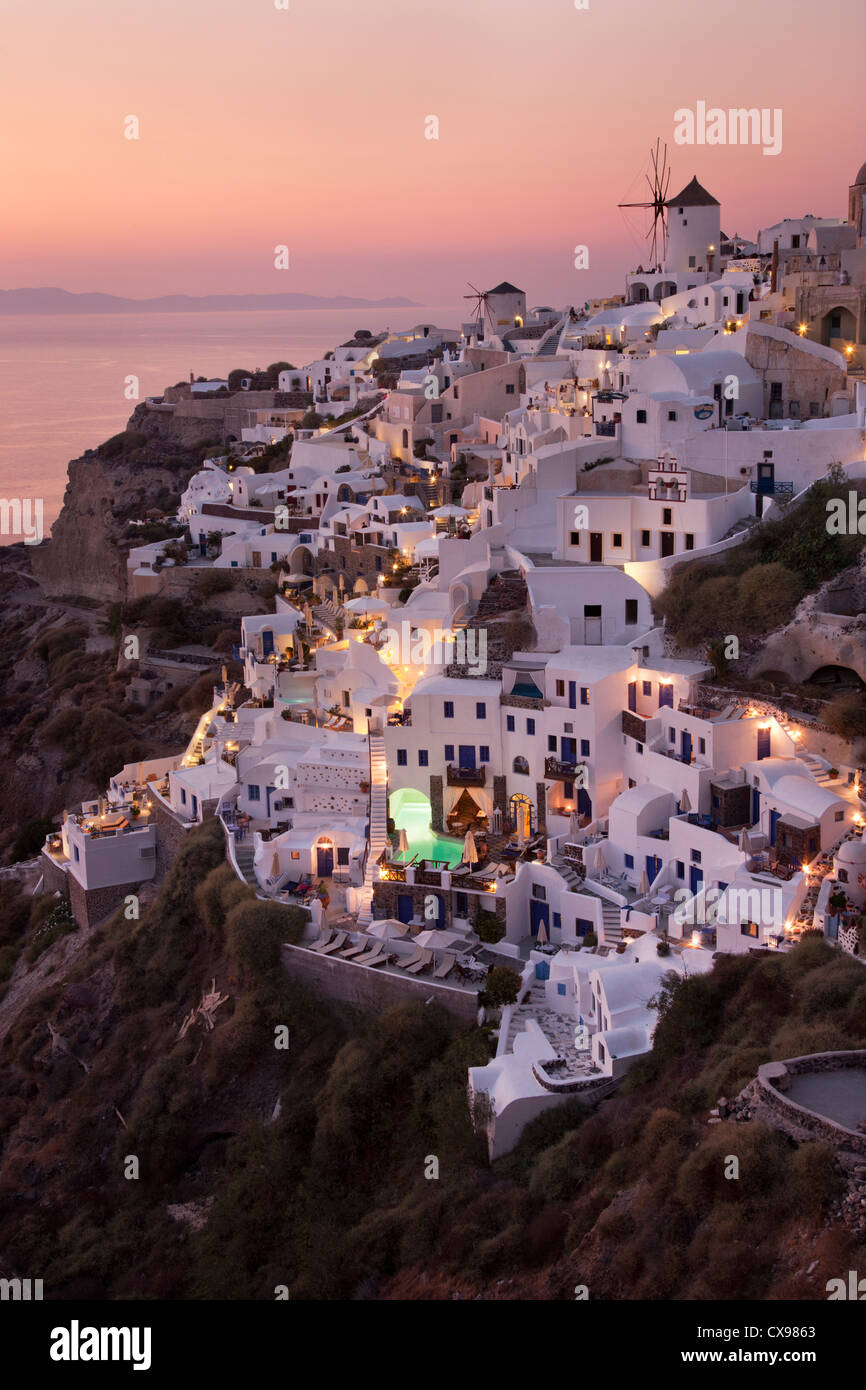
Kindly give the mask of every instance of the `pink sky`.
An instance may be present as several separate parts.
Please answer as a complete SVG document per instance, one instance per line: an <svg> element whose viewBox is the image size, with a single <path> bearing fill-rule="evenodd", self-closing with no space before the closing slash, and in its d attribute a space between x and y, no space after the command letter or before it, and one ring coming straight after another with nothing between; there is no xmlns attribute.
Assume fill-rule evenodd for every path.
<svg viewBox="0 0 866 1390"><path fill-rule="evenodd" d="M423 303L454 302L470 280L485 287L506 276L526 289L531 302L580 302L590 293L621 290L623 273L647 257L615 205L638 195L649 150L657 135L670 144L673 194L695 174L721 202L723 230L749 235L784 216L847 214L847 186L866 157L861 91L866 29L864 0L737 0L712 8L686 0L590 0L588 12L565 0L292 0L287 13L266 0L53 0L20 1L4 16L0 114L7 137L0 161L6 216L0 285L43 285L126 294L296 291L367 296L406 294ZM711 105L782 108L784 143L779 157L765 157L758 147L675 147L673 112L702 100ZM290 246L291 270L272 268L276 243ZM573 247L589 246L590 270L573 270ZM124 117L139 116L141 139L123 139ZM439 140L424 139L426 116L439 116Z"/></svg>

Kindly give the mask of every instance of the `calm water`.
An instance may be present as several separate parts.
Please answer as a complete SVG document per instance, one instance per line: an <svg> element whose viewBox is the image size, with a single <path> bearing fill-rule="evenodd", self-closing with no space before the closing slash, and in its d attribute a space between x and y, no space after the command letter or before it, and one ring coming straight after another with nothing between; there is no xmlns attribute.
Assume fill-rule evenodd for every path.
<svg viewBox="0 0 866 1390"><path fill-rule="evenodd" d="M137 402L124 397L125 377L138 376L140 399L161 394L165 387L194 375L224 376L235 366L253 370L284 359L299 367L348 339L357 328L401 329L423 321L456 328L466 315L466 306L421 306L378 310L346 309L117 315L0 316L0 498L42 498L45 533L61 508L68 461L123 429ZM0 536L0 545L16 537Z"/></svg>
<svg viewBox="0 0 866 1390"><path fill-rule="evenodd" d="M855 1129L866 1117L866 1071L858 1068L845 1068L834 1072L820 1073L807 1073L793 1076L787 1095L797 1104L826 1116L848 1128Z"/></svg>

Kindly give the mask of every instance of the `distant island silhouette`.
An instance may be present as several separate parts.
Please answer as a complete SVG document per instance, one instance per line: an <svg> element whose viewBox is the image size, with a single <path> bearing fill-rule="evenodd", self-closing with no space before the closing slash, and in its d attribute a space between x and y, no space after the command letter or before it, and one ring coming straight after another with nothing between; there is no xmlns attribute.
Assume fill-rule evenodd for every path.
<svg viewBox="0 0 866 1390"><path fill-rule="evenodd" d="M416 301L400 296L372 299L339 296L327 297L301 293L261 294L229 294L194 296L180 294L138 299L97 292L74 293L55 287L0 290L0 315L23 314L179 312L206 312L238 310L361 309L374 309L396 307L416 307Z"/></svg>

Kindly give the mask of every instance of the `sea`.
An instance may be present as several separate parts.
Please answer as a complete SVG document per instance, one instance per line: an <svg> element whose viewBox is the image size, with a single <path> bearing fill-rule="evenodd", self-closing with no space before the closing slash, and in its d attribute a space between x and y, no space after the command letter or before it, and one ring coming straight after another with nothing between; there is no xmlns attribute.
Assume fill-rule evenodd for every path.
<svg viewBox="0 0 866 1390"><path fill-rule="evenodd" d="M225 377L233 367L254 370L283 359L300 368L351 337L357 329L400 330L425 322L456 329L467 316L466 305L369 308L118 314L0 315L0 545L23 539L22 532L13 533L16 511L5 503L19 499L23 505L22 528L27 529L27 504L42 503L42 534L47 535L62 506L68 462L124 428L137 402L126 395L129 377L137 378L138 400L161 394L169 386L194 376Z"/></svg>

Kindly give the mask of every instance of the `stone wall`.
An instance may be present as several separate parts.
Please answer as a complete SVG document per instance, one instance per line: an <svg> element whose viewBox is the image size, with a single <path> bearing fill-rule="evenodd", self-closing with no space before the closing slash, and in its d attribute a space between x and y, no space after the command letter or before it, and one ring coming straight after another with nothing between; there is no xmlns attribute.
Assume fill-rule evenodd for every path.
<svg viewBox="0 0 866 1390"><path fill-rule="evenodd" d="M443 832L443 778L439 775L430 775L431 826L434 831Z"/></svg>
<svg viewBox="0 0 866 1390"><path fill-rule="evenodd" d="M70 906L80 928L90 929L122 905L126 897L131 894L137 894L141 884L113 885L97 889L85 890L71 873L68 878Z"/></svg>
<svg viewBox="0 0 866 1390"><path fill-rule="evenodd" d="M68 877L66 871L57 864L49 855L41 853L41 865L44 883L44 891L49 892L58 892L68 897L69 889Z"/></svg>
<svg viewBox="0 0 866 1390"><path fill-rule="evenodd" d="M537 782L536 788L537 824L538 832L542 834L546 832L546 794L547 790L545 782Z"/></svg>
<svg viewBox="0 0 866 1390"><path fill-rule="evenodd" d="M866 1134L851 1130L827 1117L798 1105L785 1094L791 1075L833 1072L849 1068L866 1069L866 1050L814 1054L768 1063L759 1068L756 1083L756 1090L761 1103L780 1124L780 1128L787 1129L791 1127L807 1132L816 1138L825 1140L837 1147L866 1155Z"/></svg>
<svg viewBox="0 0 866 1390"><path fill-rule="evenodd" d="M303 947L285 944L282 951L283 964L287 974L311 989L318 995L368 1011L377 1012L400 1003L415 1002L424 1003L431 996L466 1027L474 1026L477 1020L478 1000L474 991L456 989L430 979L417 979L322 956Z"/></svg>
<svg viewBox="0 0 866 1390"><path fill-rule="evenodd" d="M154 882L159 882L164 878L170 867L188 832L154 795L148 794L148 802L151 809L151 818L156 827L156 854Z"/></svg>

